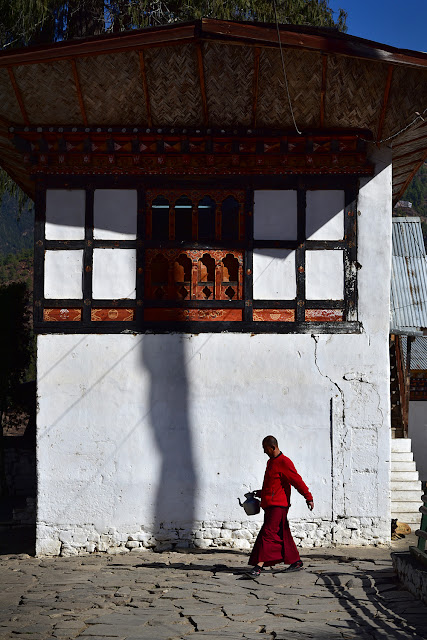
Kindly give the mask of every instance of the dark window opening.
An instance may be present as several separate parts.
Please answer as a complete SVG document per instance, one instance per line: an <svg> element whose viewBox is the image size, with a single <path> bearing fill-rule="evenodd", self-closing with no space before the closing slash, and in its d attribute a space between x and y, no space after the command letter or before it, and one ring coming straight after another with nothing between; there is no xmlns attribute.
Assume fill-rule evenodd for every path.
<svg viewBox="0 0 427 640"><path fill-rule="evenodd" d="M175 240L180 241L191 241L192 237L192 230L193 206L191 201L187 196L182 196L176 201L174 209L175 209Z"/></svg>
<svg viewBox="0 0 427 640"><path fill-rule="evenodd" d="M164 196L159 196L152 202L152 239L158 241L165 241L169 239L169 214L170 206L168 201Z"/></svg>
<svg viewBox="0 0 427 640"><path fill-rule="evenodd" d="M221 212L221 237L223 241L239 241L239 204L236 199L229 195L222 203Z"/></svg>

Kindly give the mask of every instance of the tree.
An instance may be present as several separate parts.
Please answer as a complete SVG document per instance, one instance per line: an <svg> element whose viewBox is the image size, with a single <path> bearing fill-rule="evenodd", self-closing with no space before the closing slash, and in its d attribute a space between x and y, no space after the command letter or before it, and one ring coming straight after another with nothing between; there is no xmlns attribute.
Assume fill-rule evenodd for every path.
<svg viewBox="0 0 427 640"><path fill-rule="evenodd" d="M24 382L32 359L34 355L34 343L29 319L28 304L28 293L24 283L14 283L9 285L0 287L0 308L3 312L0 316L0 352L2 356L0 370L0 495L5 495L7 488L4 471L3 448L2 438L3 434L3 418L12 403L16 404L20 384Z"/></svg>
<svg viewBox="0 0 427 640"><path fill-rule="evenodd" d="M63 40L131 29L191 20L206 17L230 20L239 20L269 22L275 22L274 2L270 0L189 0L185 3L179 0L0 0L0 47L6 48L53 42ZM276 0L278 22L336 28L341 31L346 31L346 12L340 8L336 20L328 0Z"/></svg>

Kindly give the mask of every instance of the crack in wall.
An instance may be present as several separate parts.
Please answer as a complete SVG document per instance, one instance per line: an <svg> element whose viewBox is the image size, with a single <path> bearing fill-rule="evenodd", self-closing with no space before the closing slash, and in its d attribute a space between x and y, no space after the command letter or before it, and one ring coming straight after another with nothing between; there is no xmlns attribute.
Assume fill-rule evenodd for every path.
<svg viewBox="0 0 427 640"><path fill-rule="evenodd" d="M345 422L345 403L344 392L334 380L329 376L325 373L322 373L318 364L317 355L317 348L318 344L319 336L311 334L311 336L315 343L314 352L314 357L315 365L318 371L321 376L327 379L335 386L339 393L341 398L342 410L342 419L343 425Z"/></svg>
<svg viewBox="0 0 427 640"><path fill-rule="evenodd" d="M326 374L321 371L318 362L318 355L317 350L318 346L319 336L312 334L310 335L314 341L314 359L315 365L320 375L328 380L338 390L341 401L341 414L342 428L339 432L337 445L342 452L344 448L343 428L345 424L345 400L344 393L340 386ZM334 451L335 447L333 397L330 398L330 432L331 454L331 510L332 522L335 522L336 518L335 499L335 482L336 478L335 459ZM345 516L345 485L342 481L343 491L343 517ZM332 528L332 542L335 542L334 528Z"/></svg>

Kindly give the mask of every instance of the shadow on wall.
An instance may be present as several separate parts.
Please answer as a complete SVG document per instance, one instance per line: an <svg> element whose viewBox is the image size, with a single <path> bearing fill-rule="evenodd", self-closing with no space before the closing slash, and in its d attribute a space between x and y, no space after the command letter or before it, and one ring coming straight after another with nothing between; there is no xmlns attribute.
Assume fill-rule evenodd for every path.
<svg viewBox="0 0 427 640"><path fill-rule="evenodd" d="M142 341L143 349L142 354L143 364L150 375L148 412L154 437L161 457L161 463L154 509L154 530L156 538L161 546L163 529L165 540L171 540L171 531L179 527L182 531L181 536L185 538L189 537L193 528L196 479L189 412L189 394L184 347L184 336L174 334L161 336L149 335Z"/></svg>

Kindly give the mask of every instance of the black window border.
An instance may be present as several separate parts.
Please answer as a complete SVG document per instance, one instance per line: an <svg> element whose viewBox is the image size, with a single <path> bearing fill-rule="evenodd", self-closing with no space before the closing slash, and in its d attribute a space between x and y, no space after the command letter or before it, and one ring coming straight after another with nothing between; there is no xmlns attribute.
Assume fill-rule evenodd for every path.
<svg viewBox="0 0 427 640"><path fill-rule="evenodd" d="M167 176L42 176L37 178L35 207L34 328L37 333L158 333L212 333L221 332L262 334L267 333L309 333L344 334L361 332L361 324L358 319L357 258L357 200L359 181L357 175L338 175L282 176L229 176L198 179ZM240 189L245 191L245 210L244 299L239 301L188 301L184 303L144 301L144 251L154 244L145 242L146 214L145 192L149 189L197 190L203 191ZM298 222L297 241L262 241L253 239L253 192L259 189L297 189ZM136 248L136 300L91 300L93 257L93 248ZM252 300L253 250L258 249L294 249L296 253L297 299L291 301L269 300ZM93 240L93 211L94 189L137 189L137 240ZM84 240L45 240L46 189L86 189L86 227ZM305 241L305 212L306 190L345 190L344 240L340 241ZM83 249L83 300L53 300L44 298L44 254L47 249ZM344 301L305 300L305 254L306 250L342 249L344 265ZM207 308L243 308L243 321L212 321L148 322L143 320L144 307L163 307ZM91 321L91 308L135 308L135 321ZM253 321L253 309L295 309L295 322ZM78 321L43 321L43 308L75 308L82 307L82 319ZM314 322L305 321L305 309L342 309L346 320ZM208 245L190 243L194 249L213 248ZM215 242L214 248L224 248Z"/></svg>

